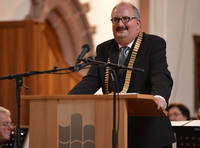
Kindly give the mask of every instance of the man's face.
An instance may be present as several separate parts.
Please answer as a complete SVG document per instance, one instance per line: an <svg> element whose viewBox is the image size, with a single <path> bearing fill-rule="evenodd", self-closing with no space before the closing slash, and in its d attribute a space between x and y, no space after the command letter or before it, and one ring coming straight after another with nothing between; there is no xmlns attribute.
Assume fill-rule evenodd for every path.
<svg viewBox="0 0 200 148"><path fill-rule="evenodd" d="M5 113L0 113L0 142L3 142L10 139L10 135L13 128L13 126L11 124L11 120L9 115Z"/></svg>
<svg viewBox="0 0 200 148"><path fill-rule="evenodd" d="M113 23L112 26L113 34L115 39L120 45L124 46L128 44L135 39L138 34L139 34L140 30L141 23L140 20L134 19L130 19L130 21L126 23L123 23L121 19L119 22L120 23ZM133 7L127 4L120 4L122 5L118 5L113 11L111 17L114 18L131 17L129 18L135 17L134 14Z"/></svg>

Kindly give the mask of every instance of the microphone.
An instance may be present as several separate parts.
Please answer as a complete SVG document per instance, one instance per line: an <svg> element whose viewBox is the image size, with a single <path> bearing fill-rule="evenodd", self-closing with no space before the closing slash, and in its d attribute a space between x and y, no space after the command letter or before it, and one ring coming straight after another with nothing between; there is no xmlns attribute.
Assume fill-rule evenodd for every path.
<svg viewBox="0 0 200 148"><path fill-rule="evenodd" d="M77 58L76 60L76 64L74 65L76 65L81 62L82 59L85 55L87 53L90 51L90 46L87 44L86 44L82 46L82 50L80 54Z"/></svg>
<svg viewBox="0 0 200 148"><path fill-rule="evenodd" d="M82 50L79 56L77 57L76 62L74 67L75 71L78 67L79 62L80 63L82 59L85 55L87 53L90 51L90 46L87 44L86 44L82 46Z"/></svg>

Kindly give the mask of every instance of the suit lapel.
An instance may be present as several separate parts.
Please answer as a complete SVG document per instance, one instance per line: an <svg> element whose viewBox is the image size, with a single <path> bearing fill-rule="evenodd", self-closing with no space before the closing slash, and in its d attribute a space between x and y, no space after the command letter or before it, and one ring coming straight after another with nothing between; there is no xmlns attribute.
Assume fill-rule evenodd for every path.
<svg viewBox="0 0 200 148"><path fill-rule="evenodd" d="M119 53L119 49L118 45L114 39L114 41L112 46L109 50L109 54L110 62L113 63L117 64L118 63Z"/></svg>

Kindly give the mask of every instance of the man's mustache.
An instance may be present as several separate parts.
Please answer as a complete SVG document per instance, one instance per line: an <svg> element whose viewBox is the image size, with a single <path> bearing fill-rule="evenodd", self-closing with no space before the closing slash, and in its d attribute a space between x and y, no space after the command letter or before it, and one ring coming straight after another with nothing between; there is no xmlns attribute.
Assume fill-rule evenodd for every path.
<svg viewBox="0 0 200 148"><path fill-rule="evenodd" d="M117 26L116 31L128 30L129 29L125 26L121 26L123 27L118 27Z"/></svg>

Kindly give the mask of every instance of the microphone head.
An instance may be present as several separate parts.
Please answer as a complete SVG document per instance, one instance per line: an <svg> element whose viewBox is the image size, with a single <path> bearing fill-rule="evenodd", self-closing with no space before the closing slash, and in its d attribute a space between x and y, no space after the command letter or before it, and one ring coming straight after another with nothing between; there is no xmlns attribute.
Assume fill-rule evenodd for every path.
<svg viewBox="0 0 200 148"><path fill-rule="evenodd" d="M90 46L88 44L84 44L82 47L82 49L86 51L87 52L91 51L90 50Z"/></svg>

